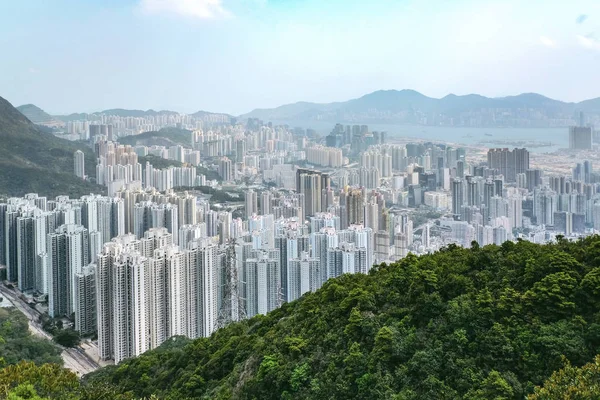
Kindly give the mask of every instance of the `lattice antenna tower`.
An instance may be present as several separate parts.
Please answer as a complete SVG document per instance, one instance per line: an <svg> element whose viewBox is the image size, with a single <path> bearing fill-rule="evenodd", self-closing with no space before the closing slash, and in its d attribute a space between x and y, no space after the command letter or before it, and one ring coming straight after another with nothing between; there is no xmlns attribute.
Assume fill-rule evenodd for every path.
<svg viewBox="0 0 600 400"><path fill-rule="evenodd" d="M226 245L224 266L225 270L224 273L225 283L223 287L223 297L221 307L217 319L217 328L221 328L226 326L230 323L246 319L245 300L240 296L239 287L239 283L237 266L236 243L235 239L230 239Z"/></svg>
<svg viewBox="0 0 600 400"><path fill-rule="evenodd" d="M281 283L278 283L277 288L277 308L280 308L283 304L284 303L284 299L282 287Z"/></svg>

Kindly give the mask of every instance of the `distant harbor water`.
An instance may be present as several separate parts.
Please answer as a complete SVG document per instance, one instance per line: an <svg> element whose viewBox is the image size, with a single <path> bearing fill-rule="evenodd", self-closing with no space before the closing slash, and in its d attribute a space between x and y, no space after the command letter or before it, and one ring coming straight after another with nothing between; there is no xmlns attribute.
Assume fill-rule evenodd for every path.
<svg viewBox="0 0 600 400"><path fill-rule="evenodd" d="M387 124L368 124L370 131L386 131L390 141L396 138L405 137L433 141L448 142L473 146L490 147L526 147L530 152L541 153L551 153L563 148L568 148L568 128L479 128L457 127L442 127L411 125ZM308 122L272 121L276 124L286 124L292 127L298 127L314 129L321 135L326 135L334 128L334 123L318 121Z"/></svg>

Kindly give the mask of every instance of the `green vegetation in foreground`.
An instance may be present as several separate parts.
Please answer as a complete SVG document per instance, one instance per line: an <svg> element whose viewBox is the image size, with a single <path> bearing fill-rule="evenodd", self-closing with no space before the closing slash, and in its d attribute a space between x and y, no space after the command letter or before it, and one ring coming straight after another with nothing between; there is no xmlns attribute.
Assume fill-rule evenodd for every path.
<svg viewBox="0 0 600 400"><path fill-rule="evenodd" d="M411 255L396 264L378 266L368 275L346 275L330 280L317 293L310 293L268 314L230 325L207 338L193 340L174 338L144 355L98 371L86 377L83 382L60 378L65 371L54 367L25 365L0 369L0 393L34 390L41 396L77 399L124 398L201 399L521 399L600 399L597 352L600 340L600 235L573 242L561 240L556 244L542 245L523 242L469 249L450 246L434 254L417 257ZM43 377L57 375L52 393L45 386ZM52 369L47 375L37 372L42 368Z"/></svg>
<svg viewBox="0 0 600 400"><path fill-rule="evenodd" d="M228 326L207 338L198 339L182 347L148 352L142 356L93 373L88 381L115 385L140 397L156 394L159 398L252 399L522 399L564 365L563 356L577 367L593 360L600 344L600 236L573 242L561 241L550 246L523 242L469 249L451 246L434 254L420 257L410 256L396 264L379 266L369 275L346 275L329 281L319 290L268 314Z"/></svg>
<svg viewBox="0 0 600 400"><path fill-rule="evenodd" d="M95 178L95 156L92 150L86 146L57 137L50 133L41 131L7 101L0 97L0 195L21 196L27 193L35 192L44 196L54 197L60 195L68 195L74 198L91 193L103 193L105 189L97 185L81 180L74 175L74 152L81 149L85 154L85 170L88 175Z"/></svg>
<svg viewBox="0 0 600 400"><path fill-rule="evenodd" d="M13 307L3 308L0 307L0 366L16 364L21 361L25 360L30 361L36 364L54 363L62 365L61 350L51 342L45 339L36 337L31 334L29 330L28 320L20 311ZM0 390L0 399L3 393Z"/></svg>
<svg viewBox="0 0 600 400"><path fill-rule="evenodd" d="M190 148L192 145L191 131L172 127L163 128L158 131L150 131L135 135L127 136L119 138L118 141L122 144L135 146L140 145L150 146L155 145L167 146L180 145Z"/></svg>
<svg viewBox="0 0 600 400"><path fill-rule="evenodd" d="M133 395L119 393L115 387L98 384L83 385L74 373L56 364L44 364L40 366L31 362L21 361L20 363L0 369L0 398L11 400L45 400L54 399L77 400L107 399L114 400L123 400L134 399Z"/></svg>
<svg viewBox="0 0 600 400"><path fill-rule="evenodd" d="M577 400L596 399L600 398L600 356L597 356L594 361L580 368L574 367L567 361L567 365L559 371L554 373L545 383L543 387L537 387L533 395L529 396L529 400L554 400L558 399L571 400Z"/></svg>

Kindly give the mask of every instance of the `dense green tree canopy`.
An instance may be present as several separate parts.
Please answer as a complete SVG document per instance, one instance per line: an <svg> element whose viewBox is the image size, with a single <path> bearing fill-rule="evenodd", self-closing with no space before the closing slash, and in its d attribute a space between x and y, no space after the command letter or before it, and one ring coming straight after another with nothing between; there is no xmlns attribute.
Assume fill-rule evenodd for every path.
<svg viewBox="0 0 600 400"><path fill-rule="evenodd" d="M6 365L15 364L23 360L31 361L37 364L50 363L62 364L62 360L60 356L61 350L50 341L31 335L27 319L21 312L14 308L0 308L0 367Z"/></svg>
<svg viewBox="0 0 600 400"><path fill-rule="evenodd" d="M80 342L80 337L79 332L72 329L62 329L57 332L54 336L53 340L57 343L65 347L76 347Z"/></svg>
<svg viewBox="0 0 600 400"><path fill-rule="evenodd" d="M577 400L600 399L600 356L597 356L594 361L580 368L574 367L567 361L564 368L556 372L545 382L543 387L537 387L533 395L529 396L529 400Z"/></svg>
<svg viewBox="0 0 600 400"><path fill-rule="evenodd" d="M599 399L600 331L599 295L600 291L600 237L591 237L575 242L564 241L544 246L523 242L469 249L451 246L431 255L416 257L412 255L397 263L378 266L368 275L347 275L328 281L323 288L269 314L231 325L214 333L211 337L194 340L176 337L142 356L96 372L80 382L73 374L56 364L10 363L0 370L0 399L127 399L142 398L187 399L494 399ZM0 346L4 346L16 331L26 329L27 321L8 322L6 310L0 310L5 319L0 328Z"/></svg>
<svg viewBox="0 0 600 400"><path fill-rule="evenodd" d="M418 257L411 255L396 264L378 266L368 275L346 275L329 281L319 290L268 314L228 326L206 338L179 345L175 342L92 375L86 381L113 385L142 398L154 394L161 398L256 399L523 399L569 361L573 366L581 366L593 360L600 346L600 237L591 237L575 242L560 240L557 244L541 245L525 242L465 249L452 245L434 254Z"/></svg>
<svg viewBox="0 0 600 400"><path fill-rule="evenodd" d="M23 361L17 364L8 366L0 370L0 399L17 400L47 400L51 399L72 400L132 400L136 398L133 394L120 392L113 386L100 383L83 385L74 373L56 364L51 363L40 365L30 362Z"/></svg>

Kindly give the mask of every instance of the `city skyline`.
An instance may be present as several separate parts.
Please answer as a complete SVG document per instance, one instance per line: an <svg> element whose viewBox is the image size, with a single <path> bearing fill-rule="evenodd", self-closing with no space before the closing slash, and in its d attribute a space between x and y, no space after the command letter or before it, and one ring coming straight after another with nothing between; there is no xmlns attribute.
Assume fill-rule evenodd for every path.
<svg viewBox="0 0 600 400"><path fill-rule="evenodd" d="M564 101L578 101L599 96L600 86L593 74L600 66L600 5L590 0L580 0L572 3L499 1L436 3L436 13L432 14L427 5L409 1L339 2L294 1L290 2L217 0L153 0L89 3L62 0L51 4L36 1L3 4L0 19L1 42L11 56L3 66L0 81L6 97L16 104L34 103L52 114L98 111L111 108L168 109L186 112L205 110L239 115L255 108L273 107L298 101L330 102L353 98L381 89L412 88L433 97L455 94L479 93L491 97L535 91ZM568 76L571 84L567 85L555 76ZM14 16L27 15L26 22ZM100 96L94 87L104 88ZM100 25L106 29L88 29Z"/></svg>
<svg viewBox="0 0 600 400"><path fill-rule="evenodd" d="M362 125L336 124L327 136L321 139L313 129L292 128L255 119L240 123L213 116L157 115L138 117L95 115L89 120L70 120L58 135L90 146L70 153L68 166L77 181L96 184L95 194L72 196L69 189L53 196L42 193L0 197L0 265L6 265L6 279L50 317L67 319L82 336L98 332L98 339L87 340L96 363L117 363L156 348L173 336L204 337L232 322L267 313L322 287L328 280L346 274L369 274L372 267L439 251L450 245L466 247L495 245L522 240L543 243L587 237L600 233L600 173L592 168L598 161L597 120L579 114L578 125L562 130L570 149L536 153L503 141L504 146L475 146L442 141L413 141ZM31 124L16 108L8 109L6 119ZM31 129L45 141L54 137ZM156 138L142 133L155 128ZM96 167L85 165L90 156Z"/></svg>
<svg viewBox="0 0 600 400"><path fill-rule="evenodd" d="M600 332L600 15L599 0L115 0L0 1L0 174L0 398L139 399L495 399L600 398Z"/></svg>

